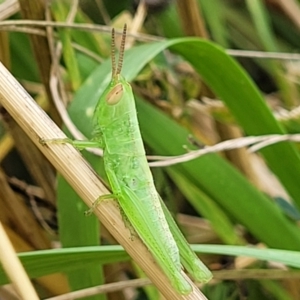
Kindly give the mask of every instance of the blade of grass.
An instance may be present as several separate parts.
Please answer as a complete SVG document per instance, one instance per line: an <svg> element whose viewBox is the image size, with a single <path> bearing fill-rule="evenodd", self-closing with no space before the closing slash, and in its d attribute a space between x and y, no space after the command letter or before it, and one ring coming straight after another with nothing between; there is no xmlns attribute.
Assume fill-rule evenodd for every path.
<svg viewBox="0 0 300 300"><path fill-rule="evenodd" d="M223 49L209 42L193 38L180 38L136 47L126 52L125 56L123 73L128 80L132 80L138 73L144 65L160 52L169 47L187 59L201 75L203 79L226 104L243 129L250 135L259 135L285 132L276 120L253 82L235 61L225 53ZM208 155L195 161L175 167L181 172L194 184L198 186L243 224L258 238L271 246L289 249L300 249L300 236L297 227L283 216L277 207L266 197L252 186L234 169L222 159L215 155ZM182 145L186 143L188 132L181 127L160 114L141 101L138 101L138 115L145 140L158 154L175 155L182 153ZM88 135L91 131L91 124L89 120L96 102L110 78L110 64L106 62L94 72L78 92L70 108L70 113L75 122L84 133ZM291 143L281 143L261 150L272 170L276 174L292 197L300 204L300 187L295 178L299 178L300 170L300 159L296 148ZM279 234L282 239L277 239ZM155 120L149 124L149 120Z"/></svg>
<svg viewBox="0 0 300 300"><path fill-rule="evenodd" d="M270 19L265 6L261 0L247 0L246 2L256 28L259 37L263 46L266 51L276 52L279 51L276 40L272 31ZM292 85L293 84L286 79L284 70L282 64L279 62L273 61L269 63L272 71L271 74L277 82L279 89L282 95L284 101L290 106L294 106L293 96L291 91L293 91Z"/></svg>
<svg viewBox="0 0 300 300"><path fill-rule="evenodd" d="M31 278L35 278L54 273L61 272L71 272L88 266L97 264L99 266L112 263L128 261L130 258L121 246L95 246L93 247L80 247L60 249L44 250L28 252L18 253L18 256ZM10 283L0 265L0 285Z"/></svg>
<svg viewBox="0 0 300 300"><path fill-rule="evenodd" d="M69 271L77 268L81 268L83 265L99 263L100 264L106 264L124 261L128 261L129 257L125 250L120 246L94 246L90 247L80 247L64 249L60 249L44 250L19 253L17 254L30 277L33 278L57 272ZM249 246L237 246L215 245L191 245L193 251L199 254L213 254L235 256L241 256L252 257L261 260L277 262L282 263L288 266L296 268L300 268L300 253L297 251L293 251L273 249L261 249ZM6 284L8 281L2 267L0 265L0 284Z"/></svg>

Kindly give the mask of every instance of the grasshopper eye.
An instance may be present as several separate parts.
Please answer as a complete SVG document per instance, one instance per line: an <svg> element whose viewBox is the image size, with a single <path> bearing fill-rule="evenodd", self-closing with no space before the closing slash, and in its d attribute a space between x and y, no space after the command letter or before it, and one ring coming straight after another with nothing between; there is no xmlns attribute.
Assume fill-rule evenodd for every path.
<svg viewBox="0 0 300 300"><path fill-rule="evenodd" d="M121 83L119 83L107 94L106 99L107 104L112 105L117 104L119 102L123 95L123 87Z"/></svg>

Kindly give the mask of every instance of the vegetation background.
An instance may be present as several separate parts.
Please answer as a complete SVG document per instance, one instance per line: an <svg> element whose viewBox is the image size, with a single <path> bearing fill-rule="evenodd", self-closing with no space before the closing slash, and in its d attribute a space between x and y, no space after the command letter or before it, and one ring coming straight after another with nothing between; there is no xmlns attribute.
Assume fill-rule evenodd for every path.
<svg viewBox="0 0 300 300"><path fill-rule="evenodd" d="M112 27L121 29L126 22L129 29L124 62L123 74L133 87L142 134L148 155L176 156L227 140L231 150L226 150L223 143L218 150L187 162L172 165L167 160L164 166L152 168L157 188L195 250L214 273L214 280L200 288L208 299L300 299L298 271L287 267L299 267L300 232L299 228L300 210L300 158L298 145L291 142L278 142L271 144L269 136L256 152L249 151L249 146L258 144L262 140L252 140L247 144L245 137L292 134L296 142L300 127L299 113L300 3L296 0L226 0L146 1L142 3L131 1L50 1L45 7L43 1L7 0L0 3L0 60L57 124L76 135L79 131L91 138L92 129L90 120L91 112L110 76L110 32ZM83 217L87 207L62 177L57 175L51 165L28 138L13 118L2 107L0 135L0 219L17 252L32 251L20 256L41 298L48 297L108 282L116 282L144 276L136 264L130 263L128 255L118 246L103 247L99 244L116 245L115 240L99 223L95 217ZM114 292L84 299L159 299L155 288L136 289L132 287L118 291L117 285ZM18 299L10 286L3 285L10 282L2 269L0 275L0 296L4 299ZM100 158L83 150L84 156L105 181L105 176ZM66 112L57 105L57 99L68 108L68 114L75 125L75 131L65 124ZM38 24L36 20L56 23ZM39 251L54 248L58 250ZM288 250L282 252L271 249Z"/></svg>

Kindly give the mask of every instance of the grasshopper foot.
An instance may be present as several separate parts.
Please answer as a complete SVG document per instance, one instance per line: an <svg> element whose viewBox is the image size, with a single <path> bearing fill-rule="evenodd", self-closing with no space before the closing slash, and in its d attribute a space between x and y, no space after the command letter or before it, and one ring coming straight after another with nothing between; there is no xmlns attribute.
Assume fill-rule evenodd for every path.
<svg viewBox="0 0 300 300"><path fill-rule="evenodd" d="M58 139L48 139L40 138L39 141L42 145L51 144L49 143L56 144L67 144L65 143L73 144L73 141L72 140L68 138Z"/></svg>

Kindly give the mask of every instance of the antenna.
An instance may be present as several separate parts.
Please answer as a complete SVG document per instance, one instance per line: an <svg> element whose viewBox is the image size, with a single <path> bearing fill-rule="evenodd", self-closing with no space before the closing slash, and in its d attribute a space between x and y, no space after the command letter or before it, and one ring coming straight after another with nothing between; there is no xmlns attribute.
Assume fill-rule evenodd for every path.
<svg viewBox="0 0 300 300"><path fill-rule="evenodd" d="M111 47L111 53L112 69L112 79L115 76L116 72L116 68L115 51L115 32L114 28L112 28L112 32L111 36L112 34Z"/></svg>
<svg viewBox="0 0 300 300"><path fill-rule="evenodd" d="M115 75L119 75L121 73L121 69L122 69L124 55L125 45L126 36L127 26L128 25L124 24L121 43L119 54L118 66L116 71ZM113 71L115 68L114 66L114 68Z"/></svg>

